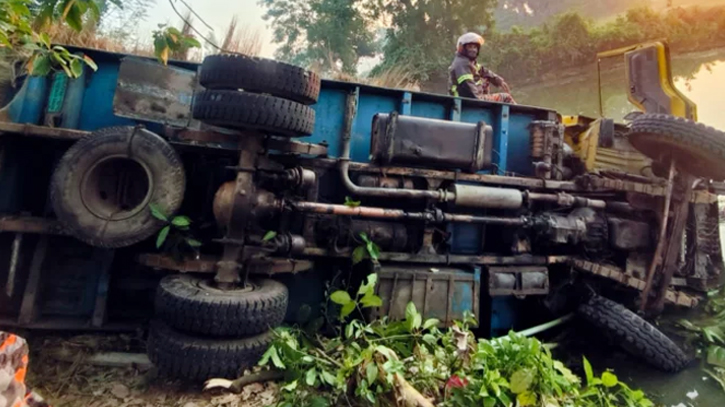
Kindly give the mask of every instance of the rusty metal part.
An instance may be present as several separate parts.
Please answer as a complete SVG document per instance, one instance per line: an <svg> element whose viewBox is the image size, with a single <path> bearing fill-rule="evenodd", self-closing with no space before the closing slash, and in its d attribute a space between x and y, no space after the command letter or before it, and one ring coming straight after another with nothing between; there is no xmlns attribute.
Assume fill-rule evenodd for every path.
<svg viewBox="0 0 725 407"><path fill-rule="evenodd" d="M448 222L461 223L470 223L493 224L515 226L523 226L528 224L528 219L524 217L516 218L505 218L444 213L440 212L408 212L403 210L372 207L351 207L344 205L326 204L311 202L297 202L293 201L288 203L292 209L300 212L362 217L384 219L411 220L423 221L435 223L444 223Z"/></svg>
<svg viewBox="0 0 725 407"><path fill-rule="evenodd" d="M551 121L532 121L529 125L531 144L531 155L534 160L542 160L533 162L535 173L538 178L549 179L562 179L563 174L564 142L564 127L557 122Z"/></svg>
<svg viewBox="0 0 725 407"><path fill-rule="evenodd" d="M248 221L254 218L254 213L257 207L256 198L263 194L256 193L252 172L238 171L233 194L227 205L220 205L225 214L220 217L226 221L226 231L225 240L244 242L247 233ZM214 279L221 288L229 287L243 281L240 272L245 261L242 257L245 247L237 244L225 244L223 258L219 261L217 272ZM259 155L263 152L261 137L245 137L239 144L241 149L239 154L238 167L256 168Z"/></svg>
<svg viewBox="0 0 725 407"><path fill-rule="evenodd" d="M90 134L90 132L71 129L55 128L44 126L40 126L29 124L25 124L6 122L0 122L0 136L4 133L24 135L25 136L34 136L65 140L77 140Z"/></svg>
<svg viewBox="0 0 725 407"><path fill-rule="evenodd" d="M650 298L647 307L652 314L658 314L662 312L666 298L667 290L674 275L678 267L678 262L682 248L682 244L690 207L690 203L683 199L673 200L674 204L672 209L673 217L670 228L667 233L668 237L659 275L656 284L656 289L654 298ZM677 184L682 187L683 191L678 191L678 199L689 195L696 180L690 174L681 173L677 180Z"/></svg>
<svg viewBox="0 0 725 407"><path fill-rule="evenodd" d="M260 169L258 174L260 187L276 190L303 192L314 186L317 179L316 173L314 171L297 166L283 171L279 171ZM256 169L246 169L245 170L253 171ZM237 171L242 169L235 168Z"/></svg>
<svg viewBox="0 0 725 407"><path fill-rule="evenodd" d="M630 287L641 291L645 289L646 285L645 281L624 273L621 269L610 266L606 266L580 259L570 259L569 264L574 268L607 278L613 280ZM665 297L667 302L677 305L692 308L698 305L700 298L676 291L671 290L667 290Z"/></svg>
<svg viewBox="0 0 725 407"><path fill-rule="evenodd" d="M187 259L179 261L170 256L159 254L140 254L136 259L138 263L152 268L170 270L186 273L214 273L217 267L218 259L214 257L203 257L200 259ZM313 266L313 262L308 260L269 258L257 260L251 260L247 265L249 273L260 274L293 273L310 270Z"/></svg>
<svg viewBox="0 0 725 407"><path fill-rule="evenodd" d="M361 175L357 180L359 185L363 187L376 188L385 188L414 189L415 187L412 179L408 179L400 177L391 177L368 175Z"/></svg>
<svg viewBox="0 0 725 407"><path fill-rule="evenodd" d="M479 256L473 255L433 254L423 253L409 253L381 252L379 256L380 261L416 263L455 264L503 265L519 265L523 266L532 265L542 265L568 263L569 256L535 256L527 254L514 256L506 256L484 255ZM326 257L349 258L352 254L352 250L346 250L336 251L319 248L307 247L302 255L312 257Z"/></svg>
<svg viewBox="0 0 725 407"><path fill-rule="evenodd" d="M453 202L456 206L474 208L518 209L523 206L523 192L516 189L478 186L459 184L453 184L450 189L455 198Z"/></svg>
<svg viewBox="0 0 725 407"><path fill-rule="evenodd" d="M17 232L13 240L11 251L11 255L8 274L5 293L6 292L8 298L12 298L14 292L16 275L19 262L19 258L23 239L23 234Z"/></svg>
<svg viewBox="0 0 725 407"><path fill-rule="evenodd" d="M342 181L348 191L353 194L359 196L381 197L393 199L430 199L442 202L450 201L453 197L446 191L442 190L433 191L423 190L392 189L386 188L373 188L361 187L355 184L351 179L349 174L352 133L352 128L355 117L357 113L357 103L359 95L359 90L357 87L356 90L348 94L346 102L345 123L344 131L342 135L342 153L338 161L339 165L339 170Z"/></svg>
<svg viewBox="0 0 725 407"><path fill-rule="evenodd" d="M538 295L544 295L549 293L549 280L547 267L488 267L488 285L489 295L494 296L504 296L513 295L517 296Z"/></svg>
<svg viewBox="0 0 725 407"><path fill-rule="evenodd" d="M649 248L651 244L651 230L649 224L625 219L613 218L608 218L609 228L609 242L612 247L622 250L629 251Z"/></svg>
<svg viewBox="0 0 725 407"><path fill-rule="evenodd" d="M230 221L229 215L235 198L236 198L237 184L235 181L229 181L221 185L215 195L213 203L213 212L218 225L221 229L226 229ZM255 216L262 218L270 215L281 209L280 204L276 199L272 193L262 190L257 190L253 197L249 199L253 205Z"/></svg>
<svg viewBox="0 0 725 407"><path fill-rule="evenodd" d="M359 236L363 232L384 251L403 251L408 249L409 241L409 232L405 225L401 223L394 223L364 220L343 220L339 218L330 218L328 217L317 222L316 227L317 236L321 236L323 244L340 248L353 247L360 244Z"/></svg>
<svg viewBox="0 0 725 407"><path fill-rule="evenodd" d="M607 208L610 203L603 200L574 196L563 192L556 194L550 194L531 192L526 191L524 195L527 201L536 202L547 202L556 204L563 207L587 207L601 209Z"/></svg>
<svg viewBox="0 0 725 407"><path fill-rule="evenodd" d="M373 117L370 153L371 160L384 165L392 165L399 164L439 168L456 169L474 173L491 166L492 158L493 130L486 122L468 123L404 115L393 112L389 114L379 113ZM445 135L445 142L441 142L441 135Z"/></svg>
<svg viewBox="0 0 725 407"><path fill-rule="evenodd" d="M250 237L249 242L255 244L271 248L275 254L289 256L301 254L303 253L306 246L306 241L302 236L289 234L289 233L277 234L271 241L264 241L262 236Z"/></svg>
<svg viewBox="0 0 725 407"><path fill-rule="evenodd" d="M34 217L14 216L2 216L0 219L0 233L5 232L11 232L37 234L62 235L69 235L68 231L64 228L60 222L51 219Z"/></svg>

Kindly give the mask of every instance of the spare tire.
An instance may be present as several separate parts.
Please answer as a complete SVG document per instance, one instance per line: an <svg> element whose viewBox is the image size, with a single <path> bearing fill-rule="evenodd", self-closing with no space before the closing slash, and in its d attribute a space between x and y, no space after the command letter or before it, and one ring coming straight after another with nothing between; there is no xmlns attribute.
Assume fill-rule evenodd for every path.
<svg viewBox="0 0 725 407"><path fill-rule="evenodd" d="M75 237L93 246L108 248L124 247L148 238L162 227L162 223L152 216L149 206L153 203L168 215L178 210L182 202L185 188L185 175L181 161L172 146L159 136L147 130L133 127L113 127L96 131L78 141L63 155L52 176L50 188L50 200L57 217Z"/></svg>
<svg viewBox="0 0 725 407"><path fill-rule="evenodd" d="M170 376L188 381L202 381L212 378L225 378L234 379L238 377L247 369L254 367L271 344L273 337L272 332L267 332L260 335L241 339L231 339L225 340L195 337L174 330L167 325L159 321L153 321L150 327L147 345L147 353L151 362L162 372Z"/></svg>
<svg viewBox="0 0 725 407"><path fill-rule="evenodd" d="M634 147L647 156L664 165L669 166L670 159L676 160L676 166L686 172L694 176L716 180L725 180L725 133L703 124L679 117L663 114L643 114L638 116L632 121L629 141Z"/></svg>
<svg viewBox="0 0 725 407"><path fill-rule="evenodd" d="M196 94L193 109L193 118L214 126L244 129L259 130L290 137L311 135L314 129L315 111L309 107L295 102L271 96L243 92L224 90L206 90Z"/></svg>
<svg viewBox="0 0 725 407"><path fill-rule="evenodd" d="M239 337L259 334L281 325L286 313L288 302L288 289L284 284L270 279L250 280L248 289L228 290L221 290L214 287L211 280L187 275L168 275L161 280L156 294L155 311L156 317L173 327L186 332L222 337Z"/></svg>
<svg viewBox="0 0 725 407"><path fill-rule="evenodd" d="M202 64L199 81L202 86L214 90L235 90L242 89L247 92L258 93L264 93L298 102L307 105L316 103L319 96L321 80L317 74L299 67L271 60L240 55L212 55L205 58Z"/></svg>
<svg viewBox="0 0 725 407"><path fill-rule="evenodd" d="M659 330L633 312L616 302L594 294L588 301L580 305L577 311L579 315L602 331L611 339L629 353L658 369L669 372L678 372L688 365L691 359L671 340Z"/></svg>

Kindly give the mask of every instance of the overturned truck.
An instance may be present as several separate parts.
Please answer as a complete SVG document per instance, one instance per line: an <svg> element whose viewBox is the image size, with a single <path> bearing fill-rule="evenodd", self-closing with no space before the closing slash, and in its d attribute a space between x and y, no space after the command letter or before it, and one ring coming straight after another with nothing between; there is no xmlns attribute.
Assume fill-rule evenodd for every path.
<svg viewBox="0 0 725 407"><path fill-rule="evenodd" d="M705 291L718 285L723 267L718 229L717 181L725 179L725 134L696 123L695 106L671 87L666 46L654 44L624 50L633 100L646 112L625 126L606 119L564 116L545 108L502 104L323 80L312 72L278 62L236 55L211 55L200 65L172 61L168 67L143 58L76 48L95 60L99 69L71 80L61 71L47 77L19 78L12 99L0 113L0 238L1 326L37 329L126 330L150 322L148 349L150 359L168 374L193 379L234 375L256 363L272 339L270 330L286 321L290 323L327 313L326 293L333 287L355 287L370 271L378 274L377 292L384 302L370 317L401 318L411 300L423 314L448 325L470 311L478 318L483 334L494 335L549 315L575 311L651 364L668 371L680 370L689 360L675 344L630 309L657 316L667 304L694 308Z"/></svg>

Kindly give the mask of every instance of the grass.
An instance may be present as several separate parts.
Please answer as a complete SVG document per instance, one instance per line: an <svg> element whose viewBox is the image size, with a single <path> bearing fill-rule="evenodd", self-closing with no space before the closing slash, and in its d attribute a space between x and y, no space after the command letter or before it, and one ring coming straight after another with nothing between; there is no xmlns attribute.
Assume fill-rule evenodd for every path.
<svg viewBox="0 0 725 407"><path fill-rule="evenodd" d="M224 39L220 47L228 52L239 53L251 56L257 56L261 53L262 45L261 35L259 30L250 28L246 26L239 27L238 23L238 19L237 15L234 15L227 28L225 34Z"/></svg>

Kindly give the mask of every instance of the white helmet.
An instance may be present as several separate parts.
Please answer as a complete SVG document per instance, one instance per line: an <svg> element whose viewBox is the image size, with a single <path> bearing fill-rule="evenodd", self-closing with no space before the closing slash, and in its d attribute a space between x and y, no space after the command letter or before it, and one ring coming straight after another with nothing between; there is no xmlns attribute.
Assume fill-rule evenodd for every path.
<svg viewBox="0 0 725 407"><path fill-rule="evenodd" d="M485 42L484 38L478 34L471 32L464 34L458 38L457 44L457 48L458 52L463 52L464 46L467 44L472 43L477 44L480 48Z"/></svg>

